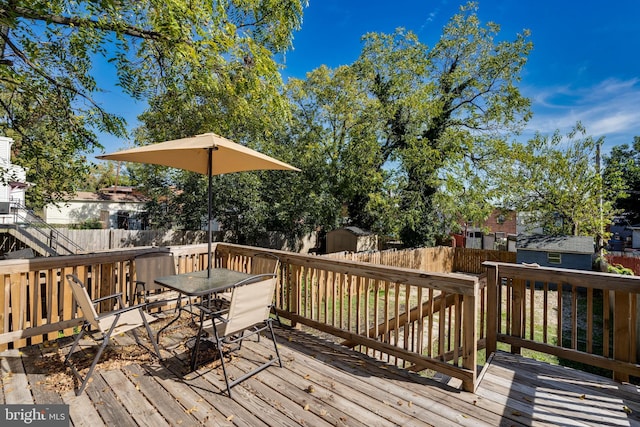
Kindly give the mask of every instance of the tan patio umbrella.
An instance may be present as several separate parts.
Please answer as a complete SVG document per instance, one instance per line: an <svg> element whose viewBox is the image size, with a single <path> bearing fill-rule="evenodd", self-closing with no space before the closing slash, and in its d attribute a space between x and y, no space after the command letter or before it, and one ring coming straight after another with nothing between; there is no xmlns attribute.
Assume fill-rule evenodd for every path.
<svg viewBox="0 0 640 427"><path fill-rule="evenodd" d="M212 176L235 172L258 170L283 170L300 171L299 169L273 158L222 137L213 133L207 133L201 135L133 148L99 156L97 158L109 160L123 161L161 165L200 173L208 175L208 275L210 275L211 264L212 220Z"/></svg>

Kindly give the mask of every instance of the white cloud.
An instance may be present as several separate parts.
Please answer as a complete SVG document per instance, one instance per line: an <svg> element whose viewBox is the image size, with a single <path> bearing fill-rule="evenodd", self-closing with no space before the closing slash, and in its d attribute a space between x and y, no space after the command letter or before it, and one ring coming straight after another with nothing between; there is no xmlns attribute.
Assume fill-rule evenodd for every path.
<svg viewBox="0 0 640 427"><path fill-rule="evenodd" d="M588 134L594 137L605 136L605 146L626 143L631 144L634 136L640 136L640 79L621 80L613 79L608 79L592 86L575 88L567 85L562 86L541 88L523 87L523 93L532 99L532 108L534 116L527 126L524 135L531 135L537 132L547 135L551 134L557 129L564 134L573 128L578 120L582 123Z"/></svg>

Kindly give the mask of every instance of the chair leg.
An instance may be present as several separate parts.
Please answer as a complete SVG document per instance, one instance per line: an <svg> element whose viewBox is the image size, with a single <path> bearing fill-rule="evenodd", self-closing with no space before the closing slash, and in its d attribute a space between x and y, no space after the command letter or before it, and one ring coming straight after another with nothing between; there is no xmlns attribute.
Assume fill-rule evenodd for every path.
<svg viewBox="0 0 640 427"><path fill-rule="evenodd" d="M73 372L81 381L80 386L76 392L76 396L79 396L84 390L104 350L108 344L110 335L114 329L119 315L116 318L116 319L107 333L103 335L102 343L98 349L90 367L83 379L75 366L69 363L69 365ZM83 325L83 328L74 342L72 346L72 350L75 350L75 348L79 342L81 337L88 327L91 327L88 325ZM68 362L72 354L72 351L70 352L64 362Z"/></svg>
<svg viewBox="0 0 640 427"><path fill-rule="evenodd" d="M92 363L79 388L76 392L76 395L79 396L84 390L99 360L101 355L106 347L109 341L109 337L107 335L103 340L102 344L99 348L95 357Z"/></svg>
<svg viewBox="0 0 640 427"><path fill-rule="evenodd" d="M83 327L76 338L70 350L65 359L64 363L69 366L72 371L76 377L80 380L80 385L75 393L78 397L84 390L90 378L93 373L94 369L98 362L101 355L106 347L108 343L108 337L105 337L94 358L87 374L83 378L78 370L70 361L71 358L75 350L86 330L84 326Z"/></svg>
<svg viewBox="0 0 640 427"><path fill-rule="evenodd" d="M244 339L245 330L244 332L244 329L241 333L240 337L237 339L238 345L238 349L239 351L242 347L242 343ZM259 341L259 338L258 339Z"/></svg>
<svg viewBox="0 0 640 427"><path fill-rule="evenodd" d="M223 345L223 340L219 336L216 328L215 323L213 328L216 340L216 345L218 352L223 371L223 375L224 377L228 395L231 399L231 385L230 385L224 360Z"/></svg>
<svg viewBox="0 0 640 427"><path fill-rule="evenodd" d="M86 325L83 325L80 331L76 337L70 349L65 358L64 363L67 364L73 352L74 352L80 341L85 332Z"/></svg>
<svg viewBox="0 0 640 427"><path fill-rule="evenodd" d="M200 320L198 330L196 335L191 357L191 371L195 371L197 366L197 362L200 345L200 339L202 334L204 318L204 312L200 310ZM215 331L215 326L214 329Z"/></svg>
<svg viewBox="0 0 640 427"><path fill-rule="evenodd" d="M162 360L159 349L158 344L156 339L154 339L152 331L148 322L141 312L141 316L148 335L149 339L153 346L153 348L157 357L160 361ZM135 328L132 331L135 340L137 344L146 349L149 350L147 346L141 342L137 334Z"/></svg>
<svg viewBox="0 0 640 427"><path fill-rule="evenodd" d="M271 320L267 320L267 322L271 336L276 354L277 359L281 368L283 367L281 357L280 359L279 351L277 345L273 328Z"/></svg>

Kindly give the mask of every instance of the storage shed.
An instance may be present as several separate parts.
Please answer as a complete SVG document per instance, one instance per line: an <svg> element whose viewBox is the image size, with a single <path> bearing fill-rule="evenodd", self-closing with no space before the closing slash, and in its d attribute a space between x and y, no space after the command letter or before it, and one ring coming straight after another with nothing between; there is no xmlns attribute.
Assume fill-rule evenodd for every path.
<svg viewBox="0 0 640 427"><path fill-rule="evenodd" d="M518 235L516 246L517 252L516 259L517 263L534 263L542 266L586 270L592 270L593 259L595 252L595 247L594 238L587 236L552 236L536 234L532 235L522 235Z"/></svg>
<svg viewBox="0 0 640 427"><path fill-rule="evenodd" d="M357 227L350 226L330 231L327 233L326 240L327 253L331 253L345 251L351 252L374 251L378 249L378 236L372 232L363 230Z"/></svg>

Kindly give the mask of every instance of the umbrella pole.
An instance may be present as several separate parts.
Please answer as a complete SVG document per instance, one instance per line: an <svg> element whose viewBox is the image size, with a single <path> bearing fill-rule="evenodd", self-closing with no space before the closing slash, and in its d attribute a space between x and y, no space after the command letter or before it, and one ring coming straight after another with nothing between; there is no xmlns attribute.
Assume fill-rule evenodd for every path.
<svg viewBox="0 0 640 427"><path fill-rule="evenodd" d="M208 257L207 278L211 278L212 248L211 250L212 242L212 180L212 158L213 148L209 148L208 151L208 219L207 223L208 231Z"/></svg>

